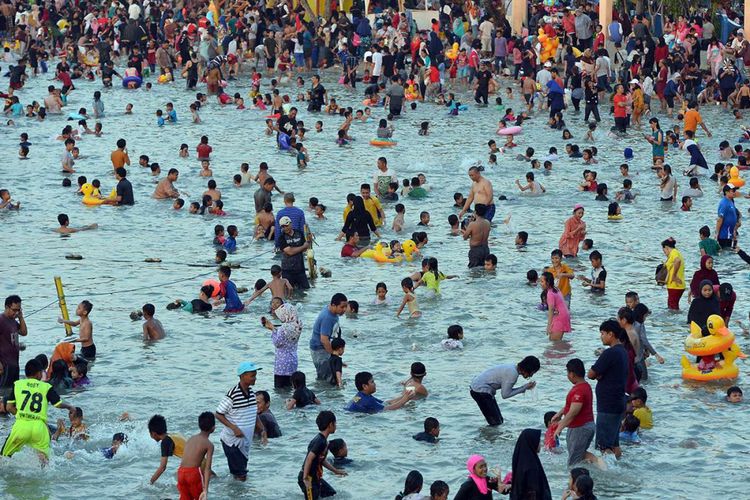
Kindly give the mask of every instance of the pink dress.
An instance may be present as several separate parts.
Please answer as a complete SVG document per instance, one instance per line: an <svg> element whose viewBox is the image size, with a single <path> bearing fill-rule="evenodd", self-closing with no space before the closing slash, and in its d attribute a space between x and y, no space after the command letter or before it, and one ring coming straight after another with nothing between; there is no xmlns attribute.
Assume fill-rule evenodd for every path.
<svg viewBox="0 0 750 500"><path fill-rule="evenodd" d="M549 310L553 311L553 316L551 326L551 331L564 333L571 331L570 315L562 295L558 290L547 289L547 303Z"/></svg>

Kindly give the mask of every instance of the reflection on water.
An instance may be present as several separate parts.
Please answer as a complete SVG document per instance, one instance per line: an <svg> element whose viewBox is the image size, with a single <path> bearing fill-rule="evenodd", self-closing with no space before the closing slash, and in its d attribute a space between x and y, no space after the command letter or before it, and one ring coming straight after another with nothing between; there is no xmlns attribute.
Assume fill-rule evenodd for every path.
<svg viewBox="0 0 750 500"><path fill-rule="evenodd" d="M626 144L636 152L631 168L637 201L622 205L623 221L607 223L607 204L575 190L585 166L578 160L560 159L545 178L546 196L519 197L514 184L530 167L509 152L484 173L510 201L497 201L497 222L512 214L510 226L499 224L489 242L499 261L496 274L466 270L467 244L447 234L454 192L468 193L467 165L487 157L486 141L494 136L499 110L471 108L458 117L448 117L441 108L423 105L395 123L398 146L386 151L368 146L377 122L352 124L353 144L340 148L333 143L340 118L299 113L309 130L322 119L325 133L310 132L305 142L312 158L308 169L299 173L294 158L277 151L263 132L264 114L210 104L201 112L204 125L190 124L188 106L195 96L178 83L133 93L82 82L70 99L70 109L89 105L94 90L102 90L107 116L103 121L105 137L82 139L76 174L100 179L105 193L115 184L108 157L118 137L126 137L133 166L128 170L138 203L132 208L84 207L69 188L60 188L59 157L63 146L52 140L67 122L55 117L43 123L18 120L18 127L0 129L0 144L12 157L21 131L30 133L31 161L0 164L0 182L22 203L22 211L0 213L4 233L2 294L22 294L30 330L21 362L38 353L50 353L64 331L56 322L57 306L29 315L54 300L53 275L62 276L71 310L84 297L95 303L91 316L99 354L89 389L67 397L84 411L93 439L70 460L62 458L70 443L55 443L51 465L42 472L28 450L9 460L0 458L0 486L7 498L113 497L174 498L176 461L154 487L147 483L159 460L159 448L146 431L146 422L154 412L167 416L170 431L193 434L199 412L213 409L236 380L234 369L239 360L252 359L262 366L256 389L272 389L273 347L258 318L267 313L269 296L256 300L246 313L226 318L215 312L204 318L164 309L175 298L192 299L209 274L214 224L237 224L240 233L234 282L251 289L257 278L270 279L269 244L252 242L253 187L234 188L231 179L245 161L254 169L265 160L282 190L294 191L301 206L313 195L329 207L326 220L309 220L320 244L315 249L317 262L333 271L332 278L321 278L301 300L304 333L299 343L300 366L310 377L313 370L307 344L316 315L339 290L362 304L359 319L342 318L346 348L343 390L310 385L340 419L336 436L346 439L354 465L348 478L328 478L343 498L393 498L409 470L419 468L428 484L437 479L448 481L454 493L465 476L466 457L481 452L492 466L509 471L514 440L524 427L543 427L542 413L561 408L569 385L564 364L574 355L590 366L600 345L598 323L617 313L627 290L636 290L653 312L648 321L650 341L668 362L649 366L649 405L654 411L655 429L644 433L642 446L626 449L623 460L594 475L599 498L687 498L721 477L721 492L732 498L746 497L747 406L727 407L721 400L727 385L684 384L679 376L685 313L666 313L666 291L654 285L653 271L662 258L659 241L673 235L687 261L688 276L698 265L698 227L713 224L718 196L709 180L703 182L706 197L696 200L690 214L658 202L658 182L649 169L650 147L636 132L626 139L608 139L603 125L597 132L598 178L616 192L622 181L618 168ZM406 228L401 236L390 231L394 205L386 205L386 241L415 232L420 210L429 210L433 222L425 255L439 258L441 271L460 276L441 285L442 297L429 299L418 289L422 318L397 320L394 313L402 297L399 280L420 268L418 262L382 267L369 260L341 263L336 236L346 195L371 179L378 156L385 155L401 179L424 173L433 191L423 202L406 199ZM575 203L585 204L588 232L608 271L607 294L595 296L574 283L572 301L573 330L562 343L550 344L545 333L546 315L536 309L540 290L525 285L525 271L545 266ZM288 393L271 391L272 406L285 436L252 449L248 484L238 485L230 479L222 452L218 451L211 491L216 498L290 499L299 495L296 479L308 441L315 435L315 411L288 412L282 408ZM155 180L136 164L141 153L160 163L163 173L173 166L181 171L177 186L194 202L206 188L197 161L176 156L181 142L193 149L204 133L214 148L212 167L229 215L220 219L190 215L150 198ZM500 429L488 429L467 391L471 377L498 362L515 362L530 353L544 358L535 392L499 402L506 422ZM400 411L373 416L348 416L341 409L354 393L354 373L372 371L382 399L397 395L413 361L426 363L431 396ZM714 263L723 281L731 279L738 296L735 318L745 317L750 286L745 265L733 255L722 255ZM562 152L566 142L536 117L517 138L520 148L534 146L540 158L553 146ZM737 125L717 108L703 113L715 137L699 139L709 162L718 161L717 145L722 138L735 139ZM146 303L154 303L168 336L160 342L144 346L140 323L128 317ZM541 454L556 497L568 481L564 456ZM429 448L411 439L428 415L441 420L441 443ZM52 232L58 212L70 215L72 227L98 222L100 229L63 237ZM445 351L438 345L454 322L465 327L464 351ZM154 112L168 101L174 102L181 121L176 126L156 128ZM120 430L131 438L111 462L97 453ZM23 103L44 97L48 80L37 77L19 94ZM341 103L356 105L362 97L340 89L328 75L323 81ZM392 304L384 308L370 306L378 281L387 283ZM586 252L570 263L576 274L588 275L590 267ZM577 142L584 136L581 116L566 117ZM512 239L519 230L529 231L529 247L518 252ZM417 136L420 121L430 120L431 136ZM682 166L687 159L670 150L669 163ZM0 420L0 436L8 435L11 420ZM677 481L663 480L679 470L691 470ZM121 114L127 102L135 103L135 116ZM66 254L81 254L83 260L65 260ZM53 408L50 421L65 416ZM117 420L127 410L133 422ZM246 93L249 87L240 85L229 90ZM142 262L147 258L162 258L159 264ZM504 104L519 111L520 101Z"/></svg>

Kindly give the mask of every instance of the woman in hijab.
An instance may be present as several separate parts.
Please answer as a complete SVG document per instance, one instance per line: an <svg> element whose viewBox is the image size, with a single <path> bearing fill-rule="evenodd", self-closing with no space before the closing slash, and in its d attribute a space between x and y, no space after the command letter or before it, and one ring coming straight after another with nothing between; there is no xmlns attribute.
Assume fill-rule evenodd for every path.
<svg viewBox="0 0 750 500"><path fill-rule="evenodd" d="M708 255L702 255L700 263L700 269L695 272L690 283L690 289L688 297L689 304L693 298L697 298L700 294L700 288L704 280L708 280L714 285L720 285L720 281L717 273L713 268L714 261L712 256Z"/></svg>
<svg viewBox="0 0 750 500"><path fill-rule="evenodd" d="M586 233L586 224L582 219L584 212L584 207L579 204L574 207L573 215L565 222L564 230L559 242L559 248L565 257L576 257L577 255L580 243L585 239Z"/></svg>
<svg viewBox="0 0 750 500"><path fill-rule="evenodd" d="M68 367L74 366L75 358L75 344L68 342L60 342L55 348L51 357L49 361L50 368L56 360L62 360L66 363Z"/></svg>
<svg viewBox="0 0 750 500"><path fill-rule="evenodd" d="M706 333L706 324L709 316L714 314L719 315L721 314L720 306L718 298L714 292L714 288L713 284L710 280L706 279L700 282L699 291L691 303L687 318L688 324L694 322L702 328L705 337Z"/></svg>
<svg viewBox="0 0 750 500"><path fill-rule="evenodd" d="M480 455L472 455L467 462L467 467L469 474L468 478L461 486L453 500L492 500L492 490L504 493L508 490L508 485L500 485L497 478L488 478L487 475L488 468L484 457Z"/></svg>
<svg viewBox="0 0 750 500"><path fill-rule="evenodd" d="M537 429L523 429L516 443L512 459L512 483L510 493L510 500L551 500L551 493L545 473L538 456L541 442L541 431Z"/></svg>
<svg viewBox="0 0 750 500"><path fill-rule="evenodd" d="M361 244L366 246L369 242L371 229L379 238L380 236L375 225L371 214L365 209L364 199L360 196L355 196L353 203L353 207L345 219L345 223L339 236L343 236L351 231L356 232L359 234Z"/></svg>
<svg viewBox="0 0 750 500"><path fill-rule="evenodd" d="M298 316L298 312L295 306L291 304L283 304L275 310L275 314L282 324L277 327L265 317L261 318L262 325L271 331L273 344L275 348L274 381L275 389L291 387L291 376L298 368L297 346L302 330L302 324Z"/></svg>

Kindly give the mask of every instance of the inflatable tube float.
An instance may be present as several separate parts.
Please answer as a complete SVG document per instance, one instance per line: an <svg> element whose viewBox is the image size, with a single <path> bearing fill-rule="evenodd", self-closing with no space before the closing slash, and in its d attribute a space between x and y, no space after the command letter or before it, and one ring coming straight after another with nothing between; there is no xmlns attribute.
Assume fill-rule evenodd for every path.
<svg viewBox="0 0 750 500"><path fill-rule="evenodd" d="M722 353L724 359L717 362L717 366L709 371L704 371L699 369L697 363L692 363L683 355L681 362L683 368L682 373L683 379L704 382L723 380L731 380L737 378L739 374L739 368L734 362L738 357L742 358L746 357L740 350L737 344L733 344L730 349Z"/></svg>
<svg viewBox="0 0 750 500"><path fill-rule="evenodd" d="M137 76L125 76L122 81L122 87L130 89L139 89L142 84L142 78Z"/></svg>
<svg viewBox="0 0 750 500"><path fill-rule="evenodd" d="M397 142L392 140L384 139L372 139L370 142L371 145L378 147L392 147L397 145Z"/></svg>
<svg viewBox="0 0 750 500"><path fill-rule="evenodd" d="M279 113L275 113L277 114L266 115L266 117L264 118L272 119L276 120L280 118L281 114Z"/></svg>
<svg viewBox="0 0 750 500"><path fill-rule="evenodd" d="M623 219L623 216L621 215L608 215L607 218L610 221L618 221Z"/></svg>
<svg viewBox="0 0 750 500"><path fill-rule="evenodd" d="M98 53L94 53L93 51L89 51L83 56L82 61L83 59L83 64L89 67L95 67L99 66L99 58Z"/></svg>
<svg viewBox="0 0 750 500"><path fill-rule="evenodd" d="M218 297L220 293L220 282L216 280L210 279L203 282L201 286L211 286L213 287L213 291L211 297L214 298Z"/></svg>
<svg viewBox="0 0 750 500"><path fill-rule="evenodd" d="M89 206L98 206L103 204L105 200L101 198L94 196L95 187L90 183L86 183L81 186L81 191L83 194L82 203ZM114 187L112 191L107 199L112 200L116 199L116 190Z"/></svg>
<svg viewBox="0 0 750 500"><path fill-rule="evenodd" d="M510 126L512 127L508 127L501 129L497 131L497 135L503 136L514 135L518 135L522 133L522 127L520 126Z"/></svg>
<svg viewBox="0 0 750 500"><path fill-rule="evenodd" d="M381 243L377 243L374 249L370 249L360 254L360 258L368 258L373 260L379 263L400 263L402 260L401 256L394 257L392 258L386 255L384 251L384 247Z"/></svg>
<svg viewBox="0 0 750 500"><path fill-rule="evenodd" d="M704 337L700 326L692 321L690 326L691 332L685 340L685 350L690 354L696 356L708 356L718 354L730 348L735 341L735 337L733 333L727 329L722 318L717 315L710 315L707 321L707 328L710 334Z"/></svg>
<svg viewBox="0 0 750 500"><path fill-rule="evenodd" d="M288 135L284 133L280 133L278 139L278 145L280 150L286 151L290 150L291 146L289 141L290 139Z"/></svg>

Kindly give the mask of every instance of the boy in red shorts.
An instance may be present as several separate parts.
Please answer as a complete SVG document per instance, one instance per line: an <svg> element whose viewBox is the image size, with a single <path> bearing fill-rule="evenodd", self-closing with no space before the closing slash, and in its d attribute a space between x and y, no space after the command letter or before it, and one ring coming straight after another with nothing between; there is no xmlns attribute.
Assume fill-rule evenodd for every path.
<svg viewBox="0 0 750 500"><path fill-rule="evenodd" d="M180 500L201 500L207 497L209 482L211 475L211 465L214 446L209 439L210 434L215 431L215 418L212 412L203 412L198 419L200 433L189 438L185 445L182 460L177 474L178 478L177 488L180 494Z"/></svg>

